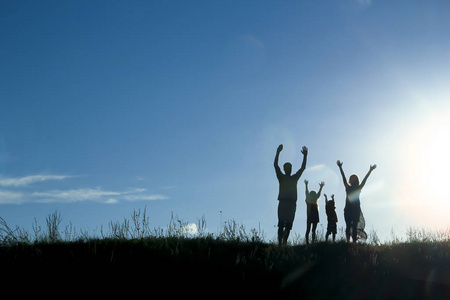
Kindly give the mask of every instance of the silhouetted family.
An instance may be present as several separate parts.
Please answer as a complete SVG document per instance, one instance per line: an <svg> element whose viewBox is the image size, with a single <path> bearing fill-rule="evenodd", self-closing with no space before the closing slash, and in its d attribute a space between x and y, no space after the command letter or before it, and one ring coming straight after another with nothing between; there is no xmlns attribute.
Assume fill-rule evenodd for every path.
<svg viewBox="0 0 450 300"><path fill-rule="evenodd" d="M279 245L286 244L294 221L297 203L297 183L306 167L308 151L307 147L303 146L301 151L303 155L303 161L301 167L295 174L291 175L292 171L292 165L288 162L283 165L284 173L283 175L278 163L280 153L283 149L283 145L279 145L276 154L274 162L275 171L279 182L278 204L278 241ZM357 241L358 237L363 238L367 238L364 229L365 224L364 217L361 210L360 199L361 191L371 173L376 167L376 165L371 165L369 171L360 184L359 177L355 174L351 175L348 182L342 168L343 163L338 159L337 164L340 170L346 191L346 198L344 211L344 215L346 226L345 230L347 242L352 238L353 242ZM307 179L305 182L305 200L307 208L307 227L305 237L307 245L309 242L309 235L312 227L312 242L316 241L316 229L319 222L319 216L318 201L325 183L320 181L318 193L315 190L309 191ZM326 241L331 233L334 242L337 231L337 224L338 220L335 207L334 193L328 201L327 194L324 194L327 219L327 223Z"/></svg>

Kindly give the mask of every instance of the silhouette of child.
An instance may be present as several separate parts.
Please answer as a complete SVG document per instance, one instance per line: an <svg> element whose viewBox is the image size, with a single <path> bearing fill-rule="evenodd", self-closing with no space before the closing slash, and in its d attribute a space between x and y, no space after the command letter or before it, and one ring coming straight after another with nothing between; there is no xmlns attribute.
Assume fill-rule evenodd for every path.
<svg viewBox="0 0 450 300"><path fill-rule="evenodd" d="M303 161L300 169L293 175L291 175L292 170L292 166L289 162L284 164L284 168L285 174L282 173L278 165L279 155L283 149L283 145L279 145L275 156L274 165L277 178L279 182L279 191L278 198L279 202L278 209L278 241L279 245L286 244L290 232L292 228L295 215L297 198L297 183L299 179L306 167L308 149L304 146L302 147Z"/></svg>
<svg viewBox="0 0 450 300"><path fill-rule="evenodd" d="M319 221L319 217L318 200L320 196L322 189L325 184L323 181L319 184L320 188L318 192L312 191L308 191L308 181L306 180L304 181L306 190L305 194L306 196L305 202L307 206L307 228L305 236L306 244L309 244L309 234L311 230L311 224L312 226L312 241L314 244L316 237L316 232L317 224Z"/></svg>
<svg viewBox="0 0 450 300"><path fill-rule="evenodd" d="M371 165L369 171L360 184L359 177L355 174L351 175L348 182L347 181L344 172L342 168L342 162L338 160L337 163L341 173L346 191L346 202L344 210L344 216L346 224L346 238L349 243L351 234L354 244L357 240L358 231L363 236L368 237L364 231L365 224L363 215L361 210L360 203L360 197L361 191L365 184L368 178L371 173L376 167L376 165Z"/></svg>
<svg viewBox="0 0 450 300"><path fill-rule="evenodd" d="M328 201L327 196L328 195L324 194L325 199L325 203L327 218L327 224L326 241L328 241L328 238L331 233L332 235L333 242L335 242L335 238L337 231L337 224L338 220L337 215L335 209L335 205L334 194L331 195L331 200Z"/></svg>

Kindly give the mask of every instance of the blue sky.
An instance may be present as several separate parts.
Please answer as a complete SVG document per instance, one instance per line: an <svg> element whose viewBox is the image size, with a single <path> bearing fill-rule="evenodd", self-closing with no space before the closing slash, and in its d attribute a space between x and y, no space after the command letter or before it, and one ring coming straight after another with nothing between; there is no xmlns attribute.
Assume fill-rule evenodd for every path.
<svg viewBox="0 0 450 300"><path fill-rule="evenodd" d="M307 169L299 182L299 199L294 230L303 236L306 226L306 208L303 201L303 179L309 179L311 189L321 181L325 181L324 193L336 195L339 226L344 226L343 210L346 195L335 162L340 158L347 176L355 173L363 177L371 164L378 164L361 196L367 230L375 229L381 237L389 236L392 227L401 235L408 226L439 228L448 226L449 198L444 176L450 165L448 139L450 104L450 40L448 36L450 4L445 1L287 1L0 1L0 215L11 226L31 227L34 218L43 222L46 215L58 209L65 223L71 221L76 228L92 230L130 216L133 210L146 207L153 227L165 227L172 213L189 223L205 215L209 232L216 232L221 220L234 219L248 227L261 227L269 239L275 236L278 183L272 166L277 145L284 144L279 163L291 161L295 170L301 166L301 146L309 147ZM327 226L321 197L320 224Z"/></svg>

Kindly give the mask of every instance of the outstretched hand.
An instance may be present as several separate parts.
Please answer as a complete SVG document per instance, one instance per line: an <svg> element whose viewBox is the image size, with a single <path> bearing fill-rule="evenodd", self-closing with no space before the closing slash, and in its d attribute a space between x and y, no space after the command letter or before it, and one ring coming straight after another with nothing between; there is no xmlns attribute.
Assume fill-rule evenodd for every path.
<svg viewBox="0 0 450 300"><path fill-rule="evenodd" d="M343 161L342 163L339 159L337 162L337 165L340 167L342 167L343 163Z"/></svg>
<svg viewBox="0 0 450 300"><path fill-rule="evenodd" d="M308 185L308 180L305 179L304 181L305 185Z"/></svg>
<svg viewBox="0 0 450 300"><path fill-rule="evenodd" d="M378 166L375 164L370 166L370 171L372 171Z"/></svg>
<svg viewBox="0 0 450 300"><path fill-rule="evenodd" d="M303 146L301 152L303 155L307 155L308 153L308 148L305 146Z"/></svg>
<svg viewBox="0 0 450 300"><path fill-rule="evenodd" d="M325 182L323 181L319 183L319 186L322 187L325 185Z"/></svg>

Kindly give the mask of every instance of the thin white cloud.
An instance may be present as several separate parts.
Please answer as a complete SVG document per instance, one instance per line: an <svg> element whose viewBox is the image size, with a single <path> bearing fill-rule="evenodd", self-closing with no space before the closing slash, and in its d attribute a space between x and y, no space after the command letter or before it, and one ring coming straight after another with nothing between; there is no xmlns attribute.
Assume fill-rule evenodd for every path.
<svg viewBox="0 0 450 300"><path fill-rule="evenodd" d="M146 201L159 200L163 200L168 199L168 197L163 195L157 194L152 195L148 195L142 194L144 195L128 195L123 197L124 199L125 200L130 202L137 201Z"/></svg>
<svg viewBox="0 0 450 300"><path fill-rule="evenodd" d="M20 204L26 201L23 193L18 192L14 192L2 190L0 190L0 204Z"/></svg>
<svg viewBox="0 0 450 300"><path fill-rule="evenodd" d="M109 199L103 203L110 204L115 204L119 202L117 199L111 198Z"/></svg>
<svg viewBox="0 0 450 300"><path fill-rule="evenodd" d="M119 192L117 191L110 191L99 188L94 189L90 188L80 188L82 189L60 190L54 190L42 192L25 193L5 190L0 190L0 204L12 204L35 203L70 203L91 201L108 204L115 204L124 201L130 202L137 201L144 201L165 200L169 197L159 194L153 194L145 193L146 189L137 189Z"/></svg>
<svg viewBox="0 0 450 300"><path fill-rule="evenodd" d="M47 192L38 192L32 193L33 198L35 198L37 202L43 202L48 203L55 202L59 202L72 203L70 202L94 201L107 202L103 200L107 197L108 199L113 196L118 196L122 194L120 192L104 191L98 188L97 189L83 188L82 189L64 190L55 190Z"/></svg>
<svg viewBox="0 0 450 300"><path fill-rule="evenodd" d="M31 175L33 176L29 176L17 178L4 178L0 179L0 186L7 187L21 187L29 185L37 182L41 182L51 180L61 180L72 177L74 176L62 175Z"/></svg>
<svg viewBox="0 0 450 300"><path fill-rule="evenodd" d="M61 180L76 176L60 175L35 175L17 178L0 178L0 187L14 188L14 191L6 189L0 190L0 204L46 203L70 203L91 201L108 204L114 204L123 201L131 202L134 201L143 201L164 200L169 198L165 195L148 193L145 188L138 188L121 191L117 191L105 190L99 187L95 188L85 188L62 190L57 189L46 191L37 191L33 192L17 191L17 188L22 188L34 183L52 180Z"/></svg>
<svg viewBox="0 0 450 300"><path fill-rule="evenodd" d="M87 201L93 201L111 204L117 203L122 200L127 201L164 200L169 198L167 196L156 194L147 194L145 189L136 189L122 192L110 191L106 191L99 188L93 189L86 188L82 189L67 190L63 191L57 190L46 192L36 192L32 194L36 202L60 202L67 203Z"/></svg>

